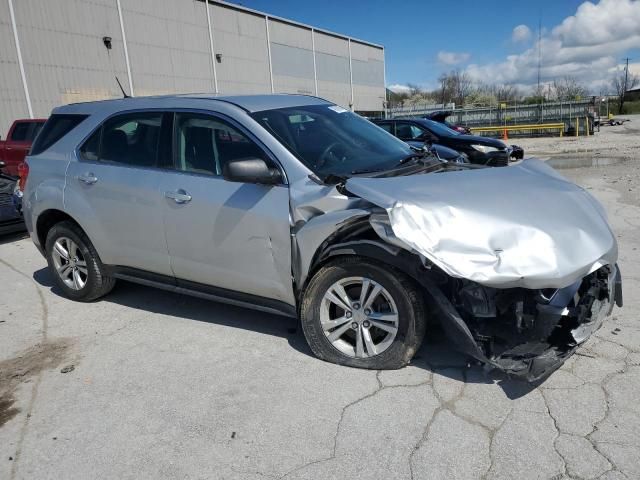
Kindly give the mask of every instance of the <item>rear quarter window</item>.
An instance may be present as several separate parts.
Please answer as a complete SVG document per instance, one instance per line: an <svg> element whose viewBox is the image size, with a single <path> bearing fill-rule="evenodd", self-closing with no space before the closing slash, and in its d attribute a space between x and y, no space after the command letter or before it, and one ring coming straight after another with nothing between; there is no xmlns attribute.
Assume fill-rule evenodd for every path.
<svg viewBox="0 0 640 480"><path fill-rule="evenodd" d="M30 124L27 122L20 122L15 124L12 132L10 140L17 142L24 142L28 140L28 137L30 128Z"/></svg>
<svg viewBox="0 0 640 480"><path fill-rule="evenodd" d="M84 120L88 117L88 115L70 114L54 114L46 122L37 136L31 150L31 155L36 155L45 151L66 135Z"/></svg>

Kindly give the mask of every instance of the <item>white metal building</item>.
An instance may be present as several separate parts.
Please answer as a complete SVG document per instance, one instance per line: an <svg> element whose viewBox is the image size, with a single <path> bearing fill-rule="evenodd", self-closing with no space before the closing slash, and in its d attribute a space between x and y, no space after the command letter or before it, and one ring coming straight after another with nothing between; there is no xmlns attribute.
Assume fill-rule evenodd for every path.
<svg viewBox="0 0 640 480"><path fill-rule="evenodd" d="M207 0L0 0L0 135L4 135L15 118L46 117L55 106L68 103L119 97L121 93L115 79L116 75L127 92L136 96L190 92L217 92L226 94L283 92L316 95L361 112L382 112L385 92L384 47L224 2Z"/></svg>

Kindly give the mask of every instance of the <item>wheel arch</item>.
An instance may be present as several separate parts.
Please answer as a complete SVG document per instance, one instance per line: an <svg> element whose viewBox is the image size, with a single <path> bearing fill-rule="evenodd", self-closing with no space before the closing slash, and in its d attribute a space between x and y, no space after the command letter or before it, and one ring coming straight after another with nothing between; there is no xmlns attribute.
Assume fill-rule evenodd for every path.
<svg viewBox="0 0 640 480"><path fill-rule="evenodd" d="M70 221L76 225L86 234L85 230L77 220L67 213L61 210L54 208L50 208L42 212L37 216L34 227L35 233L38 240L40 249L44 252L46 240L48 233L55 225L64 221Z"/></svg>
<svg viewBox="0 0 640 480"><path fill-rule="evenodd" d="M322 242L315 252L310 263L305 277L298 290L298 298L301 299L310 281L320 268L339 257L350 256L357 256L370 259L403 272L423 287L425 286L424 277L440 273L439 269L429 271L418 255L384 241L377 235L366 216L357 218L345 224Z"/></svg>

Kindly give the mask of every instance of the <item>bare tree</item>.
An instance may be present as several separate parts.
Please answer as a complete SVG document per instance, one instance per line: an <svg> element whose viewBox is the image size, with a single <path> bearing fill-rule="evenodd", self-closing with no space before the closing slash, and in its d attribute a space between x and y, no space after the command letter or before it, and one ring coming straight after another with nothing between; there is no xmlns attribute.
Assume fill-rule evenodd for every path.
<svg viewBox="0 0 640 480"><path fill-rule="evenodd" d="M612 82L612 85L618 98L618 113L622 115L625 99L625 95L627 91L632 89L638 85L639 80L638 76L629 72L628 72L626 68L617 73Z"/></svg>
<svg viewBox="0 0 640 480"><path fill-rule="evenodd" d="M409 97L413 97L424 93L424 91L419 85L411 83L407 83L407 88L409 89L408 94Z"/></svg>
<svg viewBox="0 0 640 480"><path fill-rule="evenodd" d="M441 85L440 91L439 91L437 96L440 97L442 103L453 102L460 105L464 104L466 99L474 91L473 83L469 75L465 72L458 70L454 70L448 73L442 74L438 79Z"/></svg>
<svg viewBox="0 0 640 480"><path fill-rule="evenodd" d="M587 95L588 92L585 86L578 81L574 76L565 76L560 79L554 80L551 86L552 96L561 101L570 100L576 100Z"/></svg>

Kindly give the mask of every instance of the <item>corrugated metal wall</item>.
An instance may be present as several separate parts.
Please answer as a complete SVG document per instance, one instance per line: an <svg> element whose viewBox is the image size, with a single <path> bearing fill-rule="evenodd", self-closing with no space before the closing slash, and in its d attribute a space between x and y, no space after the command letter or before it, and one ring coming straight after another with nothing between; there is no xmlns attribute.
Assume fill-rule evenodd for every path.
<svg viewBox="0 0 640 480"><path fill-rule="evenodd" d="M29 113L27 106L19 69L17 54L13 31L10 19L9 6L7 2L0 2L0 45L3 45L0 49L0 134L4 140L10 123L9 119L27 117Z"/></svg>
<svg viewBox="0 0 640 480"><path fill-rule="evenodd" d="M119 78L126 91L132 88L136 95L215 91L216 83L220 94L266 93L297 93L317 95L358 111L382 111L384 98L384 52L383 48L222 2L196 0L0 0L0 100L0 135L4 136L12 120L29 116L9 11L9 2L13 7L31 105L35 117L46 117L54 107L63 104L122 96L114 77ZM104 36L111 37L112 48L108 50L103 43ZM128 71L122 32L123 27L129 60ZM210 13L211 33L208 26L206 7Z"/></svg>

